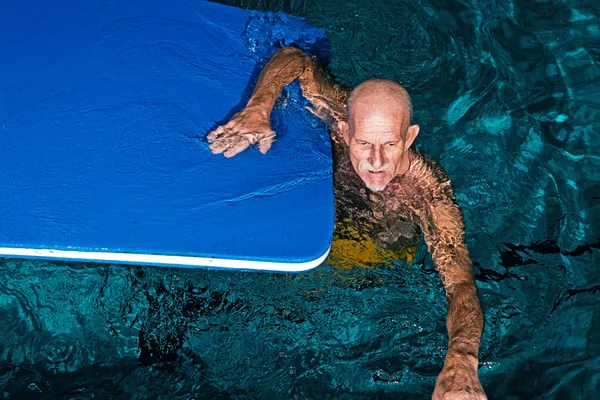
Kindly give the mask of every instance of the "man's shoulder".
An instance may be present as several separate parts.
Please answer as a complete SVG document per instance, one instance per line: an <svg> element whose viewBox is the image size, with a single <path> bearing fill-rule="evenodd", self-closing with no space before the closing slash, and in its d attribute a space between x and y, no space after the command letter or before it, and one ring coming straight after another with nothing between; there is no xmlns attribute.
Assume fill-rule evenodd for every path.
<svg viewBox="0 0 600 400"><path fill-rule="evenodd" d="M450 199L454 202L454 194L452 188L452 184L447 173L441 165L433 158L427 154L421 152L415 148L411 148L411 154L413 158L411 169L413 177L418 182L419 186L428 191L434 199Z"/></svg>
<svg viewBox="0 0 600 400"><path fill-rule="evenodd" d="M421 170L423 174L435 177L439 182L445 181L449 181L449 178L446 172L439 162L429 155L420 151L416 147L411 147L410 151L414 161L417 168Z"/></svg>

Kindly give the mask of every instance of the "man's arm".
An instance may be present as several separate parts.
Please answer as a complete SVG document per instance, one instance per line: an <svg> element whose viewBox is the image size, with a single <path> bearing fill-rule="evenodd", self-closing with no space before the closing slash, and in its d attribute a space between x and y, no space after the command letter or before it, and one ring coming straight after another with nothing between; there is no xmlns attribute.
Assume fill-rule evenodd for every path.
<svg viewBox="0 0 600 400"><path fill-rule="evenodd" d="M226 157L231 157L244 150L252 144L258 143L260 152L266 153L272 145L275 134L270 124L270 116L274 105L285 86L298 79L304 96L310 101L313 106L311 110L314 114L328 122L344 117L344 105L346 93L341 87L328 81L310 57L297 48L285 47L276 52L264 68L259 77L256 86L246 107L238 113L226 124L217 128L207 136L211 143L210 147L214 154L224 153Z"/></svg>
<svg viewBox="0 0 600 400"><path fill-rule="evenodd" d="M447 326L449 338L448 349L443 369L438 378L433 399L442 399L445 394L453 393L448 399L481 399L484 392L478 378L478 351L483 328L483 315L478 297L473 275L472 266L468 250L464 241L464 222L459 208L451 199L433 202L430 206L430 213L432 225L425 237L430 253L442 280L448 302Z"/></svg>
<svg viewBox="0 0 600 400"><path fill-rule="evenodd" d="M438 377L433 397L434 400L449 399L471 399L478 400L486 398L478 377L478 351L484 323L482 311L478 297L469 252L465 243L465 226L461 211L456 202L450 182L441 168L422 161L415 171L420 186L431 192L431 196L423 196L429 199L419 213L425 240L434 263L440 275L448 301L447 327L449 338L448 349L443 369Z"/></svg>
<svg viewBox="0 0 600 400"><path fill-rule="evenodd" d="M256 107L268 109L268 116L281 93L283 88L298 78L303 94L312 104L317 115L323 119L338 119L343 118L346 93L340 86L329 81L310 57L300 50L293 47L284 47L275 53L263 70L258 80L247 107Z"/></svg>

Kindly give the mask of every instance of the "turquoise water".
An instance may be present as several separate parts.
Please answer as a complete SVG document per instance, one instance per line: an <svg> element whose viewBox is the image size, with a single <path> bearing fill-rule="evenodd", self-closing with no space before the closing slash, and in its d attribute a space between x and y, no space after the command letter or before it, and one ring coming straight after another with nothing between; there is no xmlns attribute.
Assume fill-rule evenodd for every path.
<svg viewBox="0 0 600 400"><path fill-rule="evenodd" d="M240 1L238 6L293 13L326 30L333 46L330 69L339 81L350 86L372 76L390 77L406 85L413 97L416 122L422 125L417 147L437 158L451 176L466 219L467 234L486 322L480 353L480 377L490 399L595 399L600 385L600 234L599 221L600 175L600 4L592 2L460 2L419 1L379 2L353 1ZM352 267L330 264L297 276L0 259L0 396L12 399L63 399L148 398L177 399L377 398L428 399L446 353L445 297L430 259L421 244L412 262L390 261Z"/></svg>

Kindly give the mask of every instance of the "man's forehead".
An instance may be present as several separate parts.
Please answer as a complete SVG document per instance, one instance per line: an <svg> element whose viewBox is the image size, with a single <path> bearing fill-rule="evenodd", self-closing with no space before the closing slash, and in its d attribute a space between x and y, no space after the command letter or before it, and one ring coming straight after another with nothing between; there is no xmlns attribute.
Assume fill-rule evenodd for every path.
<svg viewBox="0 0 600 400"><path fill-rule="evenodd" d="M349 120L350 130L355 134L359 134L368 136L378 134L401 135L407 128L408 119L402 112L397 110L390 112L386 110L375 110L368 112L360 112L349 114Z"/></svg>
<svg viewBox="0 0 600 400"><path fill-rule="evenodd" d="M401 124L408 114L401 108L383 107L365 107L353 107L348 116L350 121L355 124L367 123L394 124Z"/></svg>
<svg viewBox="0 0 600 400"><path fill-rule="evenodd" d="M347 102L347 112L349 119L352 114L361 114L365 113L369 114L376 111L383 111L387 113L392 113L399 112L403 115L405 114L410 121L412 111L412 107L410 99L405 89L397 83L391 81L375 79L369 80L361 84L351 92Z"/></svg>

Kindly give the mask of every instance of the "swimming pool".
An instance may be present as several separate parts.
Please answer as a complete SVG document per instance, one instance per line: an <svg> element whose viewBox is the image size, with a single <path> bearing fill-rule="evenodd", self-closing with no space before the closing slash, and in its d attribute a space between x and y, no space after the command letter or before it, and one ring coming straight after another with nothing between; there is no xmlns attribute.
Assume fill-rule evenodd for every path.
<svg viewBox="0 0 600 400"><path fill-rule="evenodd" d="M363 2L322 1L302 2L237 2L246 7L289 12L306 17L310 23L325 28L332 43L331 72L348 86L374 76L390 77L406 85L413 97L416 122L422 125L417 147L437 158L449 173L465 215L467 234L486 322L480 354L480 377L490 399L594 399L600 384L600 287L599 256L600 138L600 5L592 2L445 2L435 1ZM422 399L430 396L446 350L445 301L439 279L422 245L399 256L380 252L350 226L340 224L329 263L301 276L12 260L0 260L0 382L4 398L84 399L91 398L266 398L387 398Z"/></svg>

